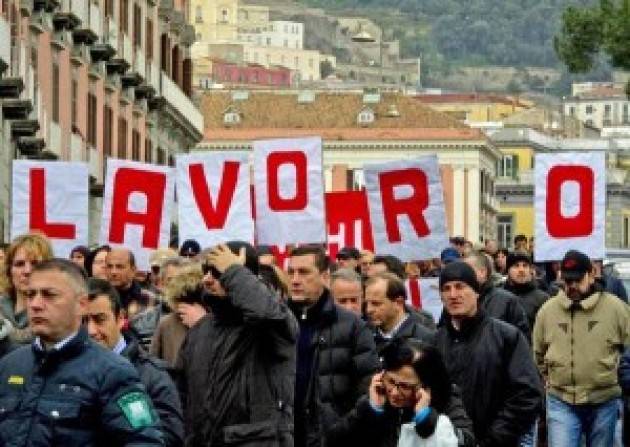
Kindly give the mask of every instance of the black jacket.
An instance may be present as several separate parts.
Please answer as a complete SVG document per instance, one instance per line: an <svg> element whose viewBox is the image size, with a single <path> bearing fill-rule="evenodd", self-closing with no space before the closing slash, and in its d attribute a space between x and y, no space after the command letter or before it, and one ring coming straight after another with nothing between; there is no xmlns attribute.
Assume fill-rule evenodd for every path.
<svg viewBox="0 0 630 447"><path fill-rule="evenodd" d="M485 313L489 316L508 323L520 329L528 341L531 339L531 333L527 318L525 311L518 298L512 293L504 289L487 282L482 287L479 299L480 304Z"/></svg>
<svg viewBox="0 0 630 447"><path fill-rule="evenodd" d="M407 314L407 318L403 322L392 337L388 339L384 337L378 329L374 328L373 331L376 348L378 353L381 353L384 347L393 339L414 339L430 345L434 343L435 339L435 331L430 330L413 319L411 315Z"/></svg>
<svg viewBox="0 0 630 447"><path fill-rule="evenodd" d="M137 373L130 363L121 357L89 340L86 330L82 328L77 335L59 350L44 351L34 344L17 349L0 360L0 443L3 447L46 446L80 447L99 446L162 446L163 442L158 419L146 394Z"/></svg>
<svg viewBox="0 0 630 447"><path fill-rule="evenodd" d="M376 447L397 447L400 432L400 426L411 421L415 414L412 409L395 409L386 403L383 414L378 414L371 407L368 396L364 396L358 402L356 406L344 421L343 430L349 433L348 439L353 439L353 445ZM463 407L460 391L453 385L453 393L444 413L452 423L459 441L458 445L464 447L476 447L472 422L468 417ZM429 417L420 424L416 424L416 431L421 438L427 438L434 434L439 414L432 408Z"/></svg>
<svg viewBox="0 0 630 447"><path fill-rule="evenodd" d="M150 355L139 344L137 340L126 338L127 345L121 354L129 360L136 369L159 417L166 447L175 447L183 445L184 434L183 419L181 404L177 389L166 369L166 363Z"/></svg>
<svg viewBox="0 0 630 447"><path fill-rule="evenodd" d="M209 299L212 315L207 315L189 330L181 348L176 368L185 416L187 446L220 446L237 444L242 447L251 446L289 446L293 444L292 433L297 324L292 314L273 292L244 266L230 266L219 279L228 297Z"/></svg>
<svg viewBox="0 0 630 447"><path fill-rule="evenodd" d="M296 433L305 433L304 439L296 440L296 446L301 446L297 441L302 441L307 446L329 446L334 444L325 441L327 434L335 430L336 425L343 423L343 419L354 407L359 397L367 392L372 375L379 370L379 362L371 330L358 316L334 304L328 290L325 290L317 305L307 309L290 302L290 306L303 327L307 322L312 330L307 348L312 355L311 369L307 383L297 385L306 388L306 395L301 408L296 408ZM340 439L340 445L351 445Z"/></svg>
<svg viewBox="0 0 630 447"><path fill-rule="evenodd" d="M542 290L538 286L538 282L534 280L526 284L517 284L508 279L505 284L504 288L518 297L522 306L526 313L529 326L530 334L533 329L537 312L549 298L549 294Z"/></svg>
<svg viewBox="0 0 630 447"><path fill-rule="evenodd" d="M522 333L513 326L488 316L481 309L475 317L464 321L460 331L455 330L447 314L436 335L436 344L443 356L451 378L458 386L462 392L464 406L474 425L475 436L479 445L484 446L509 447L518 445L518 438L531 428L542 406L542 386L529 346Z"/></svg>

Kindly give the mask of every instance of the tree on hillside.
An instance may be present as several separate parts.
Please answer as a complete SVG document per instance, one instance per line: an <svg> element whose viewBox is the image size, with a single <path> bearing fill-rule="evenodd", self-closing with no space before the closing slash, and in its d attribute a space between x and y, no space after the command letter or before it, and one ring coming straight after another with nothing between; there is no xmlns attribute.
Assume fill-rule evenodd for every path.
<svg viewBox="0 0 630 447"><path fill-rule="evenodd" d="M554 47L559 57L571 72L581 73L591 70L595 65L599 55L604 54L609 57L611 66L630 71L630 6L630 0L601 0L599 5L590 7L569 7L563 12L561 33L554 38Z"/></svg>

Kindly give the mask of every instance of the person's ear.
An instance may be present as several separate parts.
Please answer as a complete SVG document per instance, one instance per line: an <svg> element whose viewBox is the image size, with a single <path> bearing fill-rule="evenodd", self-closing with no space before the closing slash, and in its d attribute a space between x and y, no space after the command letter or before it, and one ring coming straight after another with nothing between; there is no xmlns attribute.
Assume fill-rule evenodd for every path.
<svg viewBox="0 0 630 447"><path fill-rule="evenodd" d="M88 300L88 296L85 292L84 294L79 295L78 300L79 311L81 316L83 316L87 314Z"/></svg>

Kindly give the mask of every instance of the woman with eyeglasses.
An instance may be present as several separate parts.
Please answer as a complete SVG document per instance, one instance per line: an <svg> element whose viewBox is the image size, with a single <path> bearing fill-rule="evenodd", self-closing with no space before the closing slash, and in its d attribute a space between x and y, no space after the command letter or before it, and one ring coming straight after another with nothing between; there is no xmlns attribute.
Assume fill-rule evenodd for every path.
<svg viewBox="0 0 630 447"><path fill-rule="evenodd" d="M27 305L25 294L32 269L34 265L45 260L52 259L53 255L51 244L45 236L35 233L29 233L15 238L9 247L7 251L4 273L8 282L8 289L6 294L0 298L0 313L14 326L10 336L13 341L19 343L28 343L32 340L32 336L28 328Z"/></svg>
<svg viewBox="0 0 630 447"><path fill-rule="evenodd" d="M368 395L359 400L355 409L346 420L333 431L330 439L331 445L341 445L348 442L358 445L368 445L376 447L455 447L460 445L475 446L471 420L465 415L461 401L453 393L453 387L440 353L434 347L412 340L395 340L385 347L382 353L383 370L373 376Z"/></svg>

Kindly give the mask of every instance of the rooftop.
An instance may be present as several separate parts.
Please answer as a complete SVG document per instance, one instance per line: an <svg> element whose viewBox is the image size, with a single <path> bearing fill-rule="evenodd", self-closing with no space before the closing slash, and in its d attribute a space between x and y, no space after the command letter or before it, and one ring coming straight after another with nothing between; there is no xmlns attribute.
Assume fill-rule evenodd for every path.
<svg viewBox="0 0 630 447"><path fill-rule="evenodd" d="M448 93L444 94L421 94L414 97L421 102L429 104L467 103L495 103L525 107L531 106L531 104L515 97L493 94L469 93Z"/></svg>

